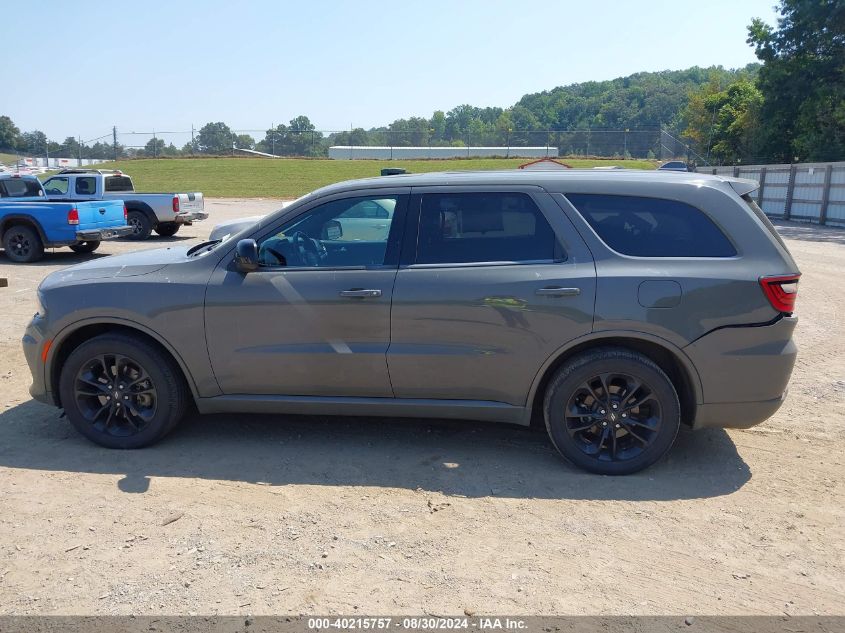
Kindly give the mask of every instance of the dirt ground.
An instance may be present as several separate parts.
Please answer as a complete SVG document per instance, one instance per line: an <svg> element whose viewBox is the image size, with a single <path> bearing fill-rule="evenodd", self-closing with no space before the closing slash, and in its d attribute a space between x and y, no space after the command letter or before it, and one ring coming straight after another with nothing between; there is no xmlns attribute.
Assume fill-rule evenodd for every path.
<svg viewBox="0 0 845 633"><path fill-rule="evenodd" d="M845 471L845 231L798 225L779 226L803 272L798 302L800 353L787 402L774 418L753 430L683 432L667 460L643 473L619 479L583 474L558 458L541 431L478 423L221 415L192 418L156 447L136 452L109 451L86 442L55 411L28 398L29 377L19 340L35 306L35 289L45 274L88 258L60 249L34 265L12 264L0 254L0 276L10 280L0 297L0 614L460 614L466 612L507 614L845 614L845 517L842 478ZM206 236L215 221L274 210L278 200L207 200L212 218L169 238L105 244L97 255L180 243Z"/></svg>

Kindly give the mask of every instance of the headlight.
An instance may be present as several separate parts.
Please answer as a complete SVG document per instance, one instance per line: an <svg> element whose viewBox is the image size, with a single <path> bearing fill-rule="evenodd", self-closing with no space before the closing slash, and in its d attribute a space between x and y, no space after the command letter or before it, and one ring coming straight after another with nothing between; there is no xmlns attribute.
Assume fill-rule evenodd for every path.
<svg viewBox="0 0 845 633"><path fill-rule="evenodd" d="M46 317L46 307L43 294L39 289L36 294L37 314L42 317Z"/></svg>

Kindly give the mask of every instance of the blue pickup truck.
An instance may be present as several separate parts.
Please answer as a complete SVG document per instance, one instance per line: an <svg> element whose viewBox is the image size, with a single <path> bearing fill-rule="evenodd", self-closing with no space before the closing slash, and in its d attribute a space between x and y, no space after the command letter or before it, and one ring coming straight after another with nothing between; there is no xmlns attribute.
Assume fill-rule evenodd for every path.
<svg viewBox="0 0 845 633"><path fill-rule="evenodd" d="M129 235L132 231L126 220L126 209L122 200L105 200L89 202L57 201L47 199L42 185L36 177L16 174L0 174L0 241L7 257L14 262L28 263L40 260L46 248L67 246L76 252L85 253L94 251L102 240L111 239Z"/></svg>

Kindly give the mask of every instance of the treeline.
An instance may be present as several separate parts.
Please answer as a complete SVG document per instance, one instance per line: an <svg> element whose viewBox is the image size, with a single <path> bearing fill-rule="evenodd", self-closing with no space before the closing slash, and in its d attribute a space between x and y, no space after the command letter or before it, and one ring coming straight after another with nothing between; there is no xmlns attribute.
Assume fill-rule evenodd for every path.
<svg viewBox="0 0 845 633"><path fill-rule="evenodd" d="M645 72L612 80L574 84L524 96L510 108L461 106L429 116L398 119L386 126L337 132L322 132L304 115L265 131L263 138L255 138L217 121L202 126L192 141L179 148L160 138L151 138L143 148L127 148L102 141L80 147L78 140L68 137L62 144L48 140L41 131L20 132L8 117L0 117L0 147L34 155L63 155L95 158L232 154L234 147L283 156L325 156L330 145L453 146L554 145L567 155L583 153L651 157L662 152L660 135L652 132L665 128L688 144L686 152L691 160L719 163L781 162L845 159L845 3L840 0L780 0L778 26L769 26L756 18L748 28L748 40L762 64L751 64L737 71L716 67L657 72ZM609 129L620 132L613 143L600 143Z"/></svg>

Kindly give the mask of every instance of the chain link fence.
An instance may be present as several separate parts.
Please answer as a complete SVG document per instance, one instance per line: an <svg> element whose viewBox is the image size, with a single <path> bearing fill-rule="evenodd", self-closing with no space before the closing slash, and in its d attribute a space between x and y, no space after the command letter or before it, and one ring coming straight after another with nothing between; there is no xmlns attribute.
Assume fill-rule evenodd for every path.
<svg viewBox="0 0 845 633"><path fill-rule="evenodd" d="M472 148L502 148L501 156L516 155L510 148L548 148L549 156L655 159L661 160L678 159L694 161L697 155L675 135L663 128L548 130L493 129L468 131L371 129L329 130L296 129L272 125L268 128L231 129L221 124L213 124L215 129L204 128L152 130L135 130L115 127L108 133L92 139L80 138L60 146L25 148L20 154L42 159L49 156L86 161L95 160L205 156L237 156L260 155L287 157L328 157L331 146L371 146L405 148L467 148L459 155L473 157Z"/></svg>

